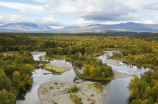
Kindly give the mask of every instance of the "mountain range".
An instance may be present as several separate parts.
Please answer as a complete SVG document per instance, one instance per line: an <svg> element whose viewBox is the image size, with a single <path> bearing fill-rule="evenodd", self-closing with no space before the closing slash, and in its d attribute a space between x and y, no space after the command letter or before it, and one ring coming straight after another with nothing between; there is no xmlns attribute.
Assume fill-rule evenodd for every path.
<svg viewBox="0 0 158 104"><path fill-rule="evenodd" d="M64 28L60 29L55 29L49 27L49 26L34 24L36 23L25 22L22 22L18 23L11 23L0 26L0 31L3 32L102 32L113 31L120 32L124 31L128 32L126 31L135 32L158 32L158 24L143 24L130 22L126 23L114 24L109 25L99 24L94 24L83 27L75 26L65 26Z"/></svg>
<svg viewBox="0 0 158 104"><path fill-rule="evenodd" d="M2 32L9 31L41 31L50 30L52 29L47 26L42 25L38 25L34 23L26 22L20 22L18 23L11 23L0 26L0 31L4 31Z"/></svg>

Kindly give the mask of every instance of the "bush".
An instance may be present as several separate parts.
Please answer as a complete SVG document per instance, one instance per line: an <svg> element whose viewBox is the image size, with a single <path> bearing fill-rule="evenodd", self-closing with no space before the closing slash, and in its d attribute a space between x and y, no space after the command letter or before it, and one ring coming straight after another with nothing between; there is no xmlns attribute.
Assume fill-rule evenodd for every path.
<svg viewBox="0 0 158 104"><path fill-rule="evenodd" d="M158 66L156 66L155 68L154 66L154 71L158 70Z"/></svg>
<svg viewBox="0 0 158 104"><path fill-rule="evenodd" d="M71 93L78 92L79 89L76 85L71 88L68 88L68 93L73 92Z"/></svg>
<svg viewBox="0 0 158 104"><path fill-rule="evenodd" d="M74 94L70 93L70 97L73 101L75 104L84 104L80 101L83 100L79 97L78 97Z"/></svg>
<svg viewBox="0 0 158 104"><path fill-rule="evenodd" d="M59 83L56 82L53 84L57 85Z"/></svg>
<svg viewBox="0 0 158 104"><path fill-rule="evenodd" d="M101 84L97 83L92 83L94 84L84 84L89 87L93 87L100 91L104 90L103 89L103 86ZM93 95L93 94L92 93L92 95Z"/></svg>

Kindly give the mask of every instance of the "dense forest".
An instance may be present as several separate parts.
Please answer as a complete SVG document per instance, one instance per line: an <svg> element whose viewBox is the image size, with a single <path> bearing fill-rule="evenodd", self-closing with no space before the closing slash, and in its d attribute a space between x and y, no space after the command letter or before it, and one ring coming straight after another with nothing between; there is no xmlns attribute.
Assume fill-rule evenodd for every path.
<svg viewBox="0 0 158 104"><path fill-rule="evenodd" d="M64 59L83 65L82 73L78 76L81 78L93 80L110 80L114 78L114 75L111 67L106 64L103 64L101 60L96 59L95 57L104 53L103 50L122 50L119 52L114 52L112 57L109 58L124 60L123 62L140 66L146 66L155 69L150 71L143 73L140 78L134 74L134 78L131 81L128 87L130 91L130 95L133 99L132 104L154 104L158 103L158 97L157 99L158 91L158 79L157 75L158 71L157 72L158 58L158 38L157 34L153 34L145 33L144 34L138 33L96 33L68 34L38 33L0 33L0 53L1 51L0 58L0 103L5 104L15 104L15 98L20 89L24 89L25 91L26 86L32 82L31 76L34 69L34 65L36 63L31 55L31 51L46 51L46 58L59 59ZM12 55L14 56L7 55L2 54L6 52L10 52L15 51L19 53L18 55Z"/></svg>
<svg viewBox="0 0 158 104"><path fill-rule="evenodd" d="M19 90L23 89L24 90L26 89L26 85L28 85L32 83L32 79L31 78L32 72L34 69L30 63L34 62L33 58L32 57L28 51L23 52L25 53L15 56L3 56L3 54L0 55L0 103L3 104L14 104L15 102L15 98L19 91Z"/></svg>
<svg viewBox="0 0 158 104"><path fill-rule="evenodd" d="M158 71L156 67L155 69L157 70L151 71L151 70L142 74L140 78L138 76L134 75L133 77L134 77L129 84L128 88L130 89L130 95L133 99L131 103L132 104L158 104Z"/></svg>

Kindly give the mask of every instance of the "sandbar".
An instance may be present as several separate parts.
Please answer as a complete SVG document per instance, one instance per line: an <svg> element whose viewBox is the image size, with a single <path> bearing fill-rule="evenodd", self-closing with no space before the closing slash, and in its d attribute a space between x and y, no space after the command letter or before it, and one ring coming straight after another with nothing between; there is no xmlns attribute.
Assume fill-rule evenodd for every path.
<svg viewBox="0 0 158 104"><path fill-rule="evenodd" d="M106 59L105 62L109 64L117 66L121 66L121 63L120 65L119 60Z"/></svg>
<svg viewBox="0 0 158 104"><path fill-rule="evenodd" d="M58 104L74 104L74 103L70 97L70 93L67 93L67 89L73 87L75 84L79 89L79 91L74 95L81 98L81 102L84 104L91 104L93 100L95 100L95 104L103 104L104 100L104 96L107 95L106 89L103 87L104 88L103 91L99 91L99 90L93 87L86 86L85 84L90 84L95 82L85 82L77 84L76 84L72 82L53 81L52 81L45 83L41 84L37 92L38 94L39 99L42 101L42 104L52 104L56 102ZM90 99L88 98L93 99L91 100L87 100Z"/></svg>
<svg viewBox="0 0 158 104"><path fill-rule="evenodd" d="M64 69L62 70L67 71L71 70L72 67L71 67L65 63L55 62L53 63L46 64L48 65L48 66L57 68L60 69Z"/></svg>
<svg viewBox="0 0 158 104"><path fill-rule="evenodd" d="M118 79L123 78L132 77L132 75L131 74L123 73L119 72L115 70L113 70L114 76L115 78L113 79Z"/></svg>

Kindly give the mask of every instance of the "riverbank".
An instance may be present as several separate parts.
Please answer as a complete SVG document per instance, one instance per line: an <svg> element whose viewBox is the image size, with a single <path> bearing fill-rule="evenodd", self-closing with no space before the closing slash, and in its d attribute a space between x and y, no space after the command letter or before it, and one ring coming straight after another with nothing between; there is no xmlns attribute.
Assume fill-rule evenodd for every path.
<svg viewBox="0 0 158 104"><path fill-rule="evenodd" d="M114 75L114 79L118 79L123 78L132 77L132 75L126 73L122 73L115 70L113 70ZM121 64L120 65L119 60L107 59L106 58L105 62L111 65L118 66L118 67L122 65Z"/></svg>
<svg viewBox="0 0 158 104"><path fill-rule="evenodd" d="M41 52L35 51L30 53L33 55L44 54L45 54L45 52Z"/></svg>
<svg viewBox="0 0 158 104"><path fill-rule="evenodd" d="M151 64L139 64L135 62L127 61L123 63L134 65L135 65L139 67L147 67L153 69L156 67L157 67L157 65Z"/></svg>
<svg viewBox="0 0 158 104"><path fill-rule="evenodd" d="M114 79L118 79L132 77L132 75L130 74L119 72L115 70L113 70L114 76L115 77L101 78L91 78L90 76L86 76L82 74L79 76L81 79L84 79L96 81L103 80L101 81L105 80L103 81L108 81ZM122 65L119 63L119 60L106 59L105 62L111 65L118 66L118 67Z"/></svg>
<svg viewBox="0 0 158 104"><path fill-rule="evenodd" d="M53 81L52 81L45 83L41 84L37 92L38 92L38 96L39 98L42 102L42 104L50 104L54 103L59 104L74 104L74 103L70 97L70 93L68 93L67 94L68 88L74 87L72 86L77 86L79 89L79 91L75 93L71 93L72 94L78 98L80 98L82 103L85 104L91 104L95 102L95 104L103 104L104 100L104 96L107 95L106 89L103 86L103 90L101 91L94 87L90 86L87 85L91 84L95 84L92 82L85 82L77 84L76 84L72 82Z"/></svg>
<svg viewBox="0 0 158 104"><path fill-rule="evenodd" d="M126 73L122 73L115 70L113 70L114 75L114 79L119 79L123 78L132 77L132 75Z"/></svg>
<svg viewBox="0 0 158 104"><path fill-rule="evenodd" d="M141 64L135 61L136 60L132 60L132 61L127 59L128 57L129 56L125 56L121 58L119 57L110 57L110 59L115 60L119 60L123 61L123 63L134 65L138 66L139 67L146 67L154 69L154 67L157 67L157 65L153 64L151 64L147 63L149 64L145 63L146 64L141 63ZM143 53L145 54L141 53L143 54L138 54L130 56L135 58L136 58L136 59L141 57L146 54L148 53Z"/></svg>

